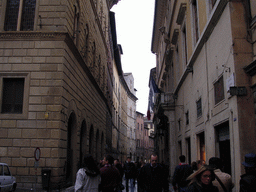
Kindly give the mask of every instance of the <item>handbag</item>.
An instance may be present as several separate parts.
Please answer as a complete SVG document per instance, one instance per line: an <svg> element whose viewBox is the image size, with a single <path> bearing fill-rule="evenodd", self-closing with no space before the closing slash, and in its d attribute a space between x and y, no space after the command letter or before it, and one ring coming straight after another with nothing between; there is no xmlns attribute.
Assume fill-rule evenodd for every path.
<svg viewBox="0 0 256 192"><path fill-rule="evenodd" d="M216 174L215 173L215 177L220 184L224 191L227 192L228 192L226 188L222 182Z"/></svg>

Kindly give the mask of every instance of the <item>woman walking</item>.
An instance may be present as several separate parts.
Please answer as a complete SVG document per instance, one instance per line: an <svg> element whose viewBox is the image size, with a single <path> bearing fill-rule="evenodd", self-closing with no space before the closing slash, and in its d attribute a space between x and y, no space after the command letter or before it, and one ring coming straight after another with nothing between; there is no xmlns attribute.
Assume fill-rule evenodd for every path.
<svg viewBox="0 0 256 192"><path fill-rule="evenodd" d="M83 167L78 170L76 177L75 188L75 192L98 192L98 188L101 180L100 176L100 172L98 167L95 162L92 156L90 155L85 155L83 163Z"/></svg>
<svg viewBox="0 0 256 192"><path fill-rule="evenodd" d="M218 188L215 186L213 186L212 182L215 178L215 173L214 175L213 169L206 165L203 165L195 172L188 177L187 180L191 180L191 181L186 191L187 192L218 192Z"/></svg>

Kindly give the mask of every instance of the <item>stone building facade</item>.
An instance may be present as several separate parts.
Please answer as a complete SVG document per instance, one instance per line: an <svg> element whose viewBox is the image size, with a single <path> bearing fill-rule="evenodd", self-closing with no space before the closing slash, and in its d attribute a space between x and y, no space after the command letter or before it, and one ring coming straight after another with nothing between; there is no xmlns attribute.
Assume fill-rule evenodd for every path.
<svg viewBox="0 0 256 192"><path fill-rule="evenodd" d="M81 164L83 155L90 152L98 162L105 153L112 153L112 100L113 74L112 67L114 59L110 30L109 9L119 1L107 0L90 0L86 1L76 0L61 0L52 1L44 0L24 1L14 1L0 0L0 75L1 94L0 133L0 161L10 164L12 173L16 176L19 187L28 188L42 188L41 171L45 169L51 169L50 188L65 187L74 184L76 172ZM34 157L35 148L40 148L40 158L37 162Z"/></svg>
<svg viewBox="0 0 256 192"><path fill-rule="evenodd" d="M145 141L146 143L145 158L148 163L150 161L150 157L155 151L155 133L154 135L155 130L155 126L153 120L154 116L153 112L150 117L150 119L147 119L149 118L145 116L143 117L144 119L144 128L146 132L145 134L146 136Z"/></svg>
<svg viewBox="0 0 256 192"><path fill-rule="evenodd" d="M142 162L146 163L150 162L150 156L155 152L154 149L154 130L153 117L153 113L150 120L141 113L137 111L136 112L136 131L135 129L136 137L136 159L135 161L139 162L144 161Z"/></svg>
<svg viewBox="0 0 256 192"><path fill-rule="evenodd" d="M144 161L145 161L145 157L144 144L143 146L144 142L143 132L144 130L144 114L140 113L141 112L136 111L136 160L137 162Z"/></svg>
<svg viewBox="0 0 256 192"><path fill-rule="evenodd" d="M135 161L136 155L135 156L136 150L136 144L135 131L136 113L136 102L137 100L136 95L136 91L134 87L134 79L132 73L124 73L124 78L128 89L130 94L128 94L127 103L127 115L128 121L127 119L128 127L127 131L128 147L127 155L130 156L133 161Z"/></svg>
<svg viewBox="0 0 256 192"><path fill-rule="evenodd" d="M256 152L256 139L254 96L253 88L255 75L253 67L255 43L255 1L237 1L213 0L200 1L196 0L188 1L156 0L154 25L151 51L156 53L157 60L156 73L156 83L161 92L155 100L155 105L156 129L164 117L168 117L166 127L169 132L168 144L169 152L164 158L170 158L170 173L173 174L174 169L178 162L178 156L182 154L186 155L188 163L201 159L208 163L209 158L216 156L223 159L225 167L224 171L230 173L235 184L234 191L239 191L239 182L240 176L244 171L241 164L246 153Z"/></svg>

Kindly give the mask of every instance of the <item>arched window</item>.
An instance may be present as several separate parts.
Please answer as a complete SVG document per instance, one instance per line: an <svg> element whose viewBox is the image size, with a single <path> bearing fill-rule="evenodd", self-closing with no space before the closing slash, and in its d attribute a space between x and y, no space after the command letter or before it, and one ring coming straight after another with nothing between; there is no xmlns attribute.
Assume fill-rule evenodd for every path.
<svg viewBox="0 0 256 192"><path fill-rule="evenodd" d="M79 32L79 24L80 10L79 1L76 1L76 4L74 6L74 17L73 32L73 36L74 42L78 47L79 42L79 38L78 38L80 30Z"/></svg>
<svg viewBox="0 0 256 192"><path fill-rule="evenodd" d="M8 0L7 2L5 16L4 30L7 31L31 31L34 29L35 11L36 4L36 0Z"/></svg>
<svg viewBox="0 0 256 192"><path fill-rule="evenodd" d="M93 127L92 125L90 130L89 137L89 154L93 154L94 152L94 143L93 145L94 141L94 134Z"/></svg>
<svg viewBox="0 0 256 192"><path fill-rule="evenodd" d="M99 55L98 60L98 76L97 79L100 86L101 83L101 55Z"/></svg>
<svg viewBox="0 0 256 192"><path fill-rule="evenodd" d="M94 69L96 62L96 45L94 40L92 47L92 57L93 59L90 68L91 66L91 72L94 73Z"/></svg>
<svg viewBox="0 0 256 192"><path fill-rule="evenodd" d="M89 27L87 23L84 29L85 37L84 43L82 49L82 55L84 59L84 60L87 64L88 60L88 52L89 38Z"/></svg>

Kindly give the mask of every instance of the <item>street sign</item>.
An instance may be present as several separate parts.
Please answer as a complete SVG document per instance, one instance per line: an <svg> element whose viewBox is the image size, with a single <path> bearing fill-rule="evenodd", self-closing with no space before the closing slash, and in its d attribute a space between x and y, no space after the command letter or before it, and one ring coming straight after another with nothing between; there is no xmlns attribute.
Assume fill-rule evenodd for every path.
<svg viewBox="0 0 256 192"><path fill-rule="evenodd" d="M40 155L40 149L38 146L35 150L34 155L36 161L39 161L40 157L41 153Z"/></svg>

